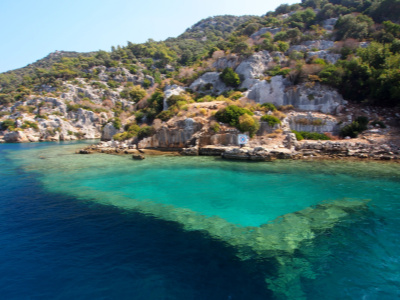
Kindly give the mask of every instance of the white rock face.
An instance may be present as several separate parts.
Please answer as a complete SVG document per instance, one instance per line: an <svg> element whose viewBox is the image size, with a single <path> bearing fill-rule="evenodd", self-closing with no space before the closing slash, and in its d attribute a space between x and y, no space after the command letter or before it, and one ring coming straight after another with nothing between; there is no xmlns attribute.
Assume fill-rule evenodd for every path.
<svg viewBox="0 0 400 300"><path fill-rule="evenodd" d="M288 115L287 119L291 130L313 132L324 133L328 132L334 134L338 134L340 129L337 119L331 116L314 114L310 112L308 113L295 113Z"/></svg>
<svg viewBox="0 0 400 300"><path fill-rule="evenodd" d="M255 84L249 89L245 95L250 99L262 104L267 102L272 103L278 106L283 105L291 105L302 110L318 111L335 114L341 107L347 103L337 91L329 87L321 85L317 83L309 88L306 84L299 85L295 87L290 85L288 81L281 76L273 76L270 82L257 80Z"/></svg>
<svg viewBox="0 0 400 300"><path fill-rule="evenodd" d="M250 88L256 83L258 82L253 79L265 76L264 73L268 66L268 63L272 61L272 57L268 51L261 51L254 54L242 62L236 69L236 73L238 73L242 80L241 88Z"/></svg>
<svg viewBox="0 0 400 300"><path fill-rule="evenodd" d="M229 89L221 79L219 78L220 74L219 72L207 72L200 77L189 86L189 88L195 91L201 91L203 88L205 91L209 91L218 94L223 92Z"/></svg>
<svg viewBox="0 0 400 300"><path fill-rule="evenodd" d="M222 70L228 67L234 69L239 65L240 61L239 57L237 55L233 54L226 56L217 59L215 63L214 61L213 67L219 70Z"/></svg>
<svg viewBox="0 0 400 300"><path fill-rule="evenodd" d="M309 88L306 84L302 84L296 87L288 89L285 93L285 96L283 100L283 105L291 105L302 110L317 111L333 114L337 113L347 102L343 99L342 95L338 93L335 89L317 83L313 86Z"/></svg>
<svg viewBox="0 0 400 300"><path fill-rule="evenodd" d="M259 103L263 104L264 103L273 103L277 105L284 105L285 92L285 88L287 84L286 80L281 76L275 76L271 78L270 82L257 80L257 81L251 88L247 93L247 98L254 100Z"/></svg>
<svg viewBox="0 0 400 300"><path fill-rule="evenodd" d="M185 91L185 89L180 86L176 85L169 85L165 87L164 91L163 110L167 110L168 108L167 99L173 95L178 95Z"/></svg>

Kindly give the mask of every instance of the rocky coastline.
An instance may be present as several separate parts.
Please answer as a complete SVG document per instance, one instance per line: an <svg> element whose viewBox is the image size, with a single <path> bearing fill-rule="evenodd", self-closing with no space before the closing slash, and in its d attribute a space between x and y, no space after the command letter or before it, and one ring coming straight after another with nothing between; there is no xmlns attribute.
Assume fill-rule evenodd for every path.
<svg viewBox="0 0 400 300"><path fill-rule="evenodd" d="M306 141L289 143L287 147L282 146L278 147L265 147L261 146L251 147L227 146L209 145L198 147L197 146L186 148L153 148L139 149L134 145L129 145L115 141L103 142L80 149L76 153L81 154L104 153L109 154L132 155L134 159L138 159L137 155L141 155L140 159L144 159L148 155L163 155L202 156L219 156L225 159L233 160L252 161L268 162L280 159L290 159L294 160L305 159L329 159L370 160L400 162L400 147L395 145L381 144L374 144L358 141L356 142L344 140L342 141Z"/></svg>

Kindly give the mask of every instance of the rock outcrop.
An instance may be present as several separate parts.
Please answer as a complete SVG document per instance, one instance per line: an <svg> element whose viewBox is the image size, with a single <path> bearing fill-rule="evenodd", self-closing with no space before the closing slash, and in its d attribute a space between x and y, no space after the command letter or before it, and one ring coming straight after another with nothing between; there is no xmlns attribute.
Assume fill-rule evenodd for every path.
<svg viewBox="0 0 400 300"><path fill-rule="evenodd" d="M30 141L27 137L24 132L20 131L13 131L5 134L3 139L4 139L5 142L12 143L21 143L30 142Z"/></svg>
<svg viewBox="0 0 400 300"><path fill-rule="evenodd" d="M108 122L103 128L101 136L101 140L104 141L108 141L112 140L113 136L116 134L121 132L121 130L115 128L112 122Z"/></svg>
<svg viewBox="0 0 400 300"><path fill-rule="evenodd" d="M201 122L197 122L191 118L186 119L178 122L171 128L166 125L161 127L152 137L145 138L138 143L139 148L185 148L189 146L194 146L197 140L194 134L200 131L203 126Z"/></svg>
<svg viewBox="0 0 400 300"><path fill-rule="evenodd" d="M219 94L225 91L230 89L225 84L220 78L220 73L218 72L207 72L201 76L188 87L194 91L203 92L208 92L216 94Z"/></svg>
<svg viewBox="0 0 400 300"><path fill-rule="evenodd" d="M339 93L332 88L317 83L309 85L310 84L302 84L298 86L293 86L285 79L281 76L273 76L269 82L265 80L262 81L258 80L249 90L246 94L247 97L259 103L272 103L278 106L285 105L291 105L302 110L311 111L317 111L334 114L347 103Z"/></svg>
<svg viewBox="0 0 400 300"><path fill-rule="evenodd" d="M167 110L168 109L168 105L167 102L168 98L174 95L178 95L184 92L186 90L180 86L176 85L169 85L165 87L164 91L163 110Z"/></svg>
<svg viewBox="0 0 400 300"><path fill-rule="evenodd" d="M326 133L330 133L334 135L338 135L340 128L339 121L334 117L329 115L317 114L309 112L310 113L289 113L287 119L291 130L311 132Z"/></svg>

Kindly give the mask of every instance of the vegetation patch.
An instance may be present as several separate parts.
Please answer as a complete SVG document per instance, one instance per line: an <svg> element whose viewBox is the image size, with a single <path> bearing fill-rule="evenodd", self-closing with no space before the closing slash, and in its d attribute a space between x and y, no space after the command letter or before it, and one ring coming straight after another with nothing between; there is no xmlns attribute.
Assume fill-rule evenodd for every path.
<svg viewBox="0 0 400 300"><path fill-rule="evenodd" d="M216 118L219 122L226 123L232 126L237 127L239 123L239 117L245 114L247 114L250 116L254 115L253 114L250 110L236 106L237 105L230 105L225 108L218 111L215 115Z"/></svg>
<svg viewBox="0 0 400 300"><path fill-rule="evenodd" d="M367 117L361 116L354 121L352 123L345 126L340 130L340 136L344 137L348 137L355 138L362 132L366 130L369 121Z"/></svg>
<svg viewBox="0 0 400 300"><path fill-rule="evenodd" d="M323 133L311 132L303 131L297 132L299 131L292 130L292 132L296 135L296 139L299 141L304 139L311 140L330 140L330 137Z"/></svg>
<svg viewBox="0 0 400 300"><path fill-rule="evenodd" d="M281 123L280 119L272 115L265 115L261 117L261 121L266 122L270 125L269 126L273 127L278 124L282 124Z"/></svg>

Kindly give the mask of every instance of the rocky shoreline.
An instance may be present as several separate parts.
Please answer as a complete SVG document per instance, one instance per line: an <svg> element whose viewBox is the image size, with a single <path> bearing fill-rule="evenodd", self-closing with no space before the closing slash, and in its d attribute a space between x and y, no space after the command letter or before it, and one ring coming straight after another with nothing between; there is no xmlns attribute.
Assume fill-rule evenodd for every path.
<svg viewBox="0 0 400 300"><path fill-rule="evenodd" d="M286 147L283 146L270 148L261 146L251 147L225 146L219 146L209 145L202 147L178 148L155 148L137 149L135 145L131 145L115 142L103 142L80 149L75 153L82 154L102 153L111 154L130 154L136 159L144 159L146 155L158 155L162 154L192 156L220 156L225 159L255 161L272 161L278 159L342 159L365 160L375 160L400 162L400 147L395 145L381 144L373 144L361 142L344 141L305 141L288 143Z"/></svg>

